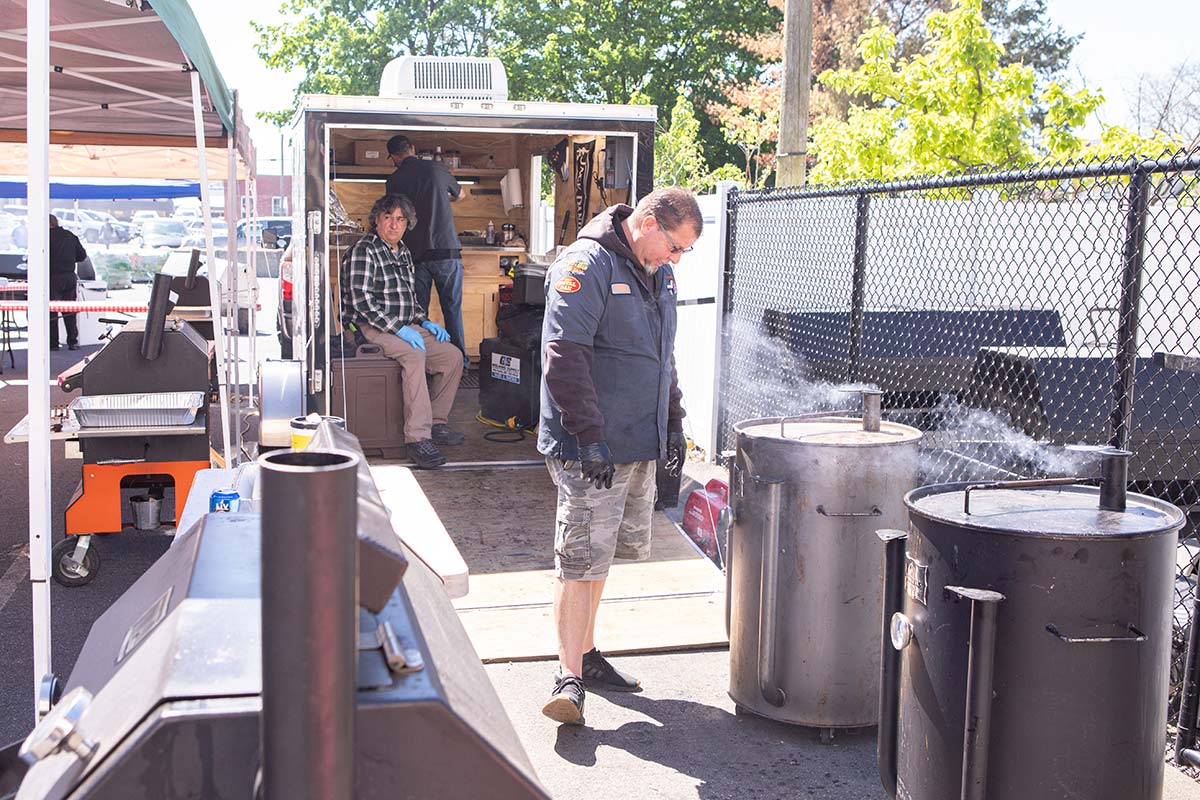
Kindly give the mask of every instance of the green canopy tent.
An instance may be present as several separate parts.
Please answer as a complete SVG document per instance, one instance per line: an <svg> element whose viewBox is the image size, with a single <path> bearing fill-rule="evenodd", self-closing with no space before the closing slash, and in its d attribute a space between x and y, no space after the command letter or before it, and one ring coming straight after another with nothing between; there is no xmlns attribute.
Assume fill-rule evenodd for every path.
<svg viewBox="0 0 1200 800"><path fill-rule="evenodd" d="M239 207L234 194L239 162L253 185L254 149L237 107L236 96L223 81L197 21L184 0L0 0L0 142L23 148L30 220L48 219L51 147L87 151L87 162L100 162L114 147L186 151L195 155L188 175L185 160L168 158L156 174L140 174L136 167L120 177L199 177L205 218L209 221L208 162L226 160L227 209ZM29 379L28 383L30 576L33 600L34 703L51 672L50 602L49 579L53 527L50 503L50 419L48 331L48 302L48 227L29 224ZM226 464L232 460L229 424L228 371L220 384ZM215 326L218 364L227 364L222 324ZM210 222L206 231L208 263L215 264ZM211 296L214 318L222 311L215 280Z"/></svg>

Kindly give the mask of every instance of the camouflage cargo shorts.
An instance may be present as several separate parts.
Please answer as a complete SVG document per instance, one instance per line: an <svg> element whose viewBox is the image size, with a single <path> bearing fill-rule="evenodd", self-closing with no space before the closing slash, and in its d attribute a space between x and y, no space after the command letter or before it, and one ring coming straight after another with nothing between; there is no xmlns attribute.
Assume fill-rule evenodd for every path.
<svg viewBox="0 0 1200 800"><path fill-rule="evenodd" d="M579 463L548 457L546 461L551 477L558 489L554 546L556 576L568 580L598 580L607 576L613 558L642 561L650 556L651 522L656 491L656 461L645 461L617 465L612 488L599 490L589 481L582 479Z"/></svg>

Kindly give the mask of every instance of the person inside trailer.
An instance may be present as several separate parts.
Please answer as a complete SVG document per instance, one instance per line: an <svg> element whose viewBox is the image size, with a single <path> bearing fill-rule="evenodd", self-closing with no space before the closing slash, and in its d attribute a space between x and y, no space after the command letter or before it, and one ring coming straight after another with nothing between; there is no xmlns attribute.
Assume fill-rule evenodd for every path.
<svg viewBox="0 0 1200 800"><path fill-rule="evenodd" d="M428 312L432 287L436 286L444 321L452 343L461 350L465 368L469 365L466 349L462 312L463 268L460 243L450 203L462 197L462 188L443 163L417 157L414 145L405 135L395 135L387 141L388 156L396 168L386 183L388 193L406 196L413 201L420 219L412 223L405 232L404 241L413 257L416 297Z"/></svg>
<svg viewBox="0 0 1200 800"><path fill-rule="evenodd" d="M406 229L417 221L413 202L404 195L387 194L375 201L369 216L369 233L352 246L342 258L340 278L343 323L354 325L370 343L378 345L383 353L400 364L404 438L409 456L419 468L430 469L447 463L438 447L460 445L466 437L447 424L463 371L462 352L452 344L446 329L427 318L426 311L415 295L413 258L402 240Z"/></svg>

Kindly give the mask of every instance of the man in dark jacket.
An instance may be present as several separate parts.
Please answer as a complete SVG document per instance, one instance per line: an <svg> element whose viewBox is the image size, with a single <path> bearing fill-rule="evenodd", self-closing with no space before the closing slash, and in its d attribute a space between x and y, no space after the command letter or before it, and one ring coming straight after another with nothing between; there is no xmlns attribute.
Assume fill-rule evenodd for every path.
<svg viewBox="0 0 1200 800"><path fill-rule="evenodd" d="M678 475L687 451L674 357L676 285L672 267L700 236L703 221L695 198L686 190L670 188L654 191L633 208L621 204L605 210L581 230L578 239L559 256L546 275L539 449L559 490L554 547L556 569L555 614L559 663L554 689L542 712L560 723L583 724L584 685L621 691L637 691L641 683L615 669L596 648L593 639L596 614L612 558L639 560L649 557L656 463L665 453L672 475Z"/></svg>
<svg viewBox="0 0 1200 800"><path fill-rule="evenodd" d="M405 232L404 243L413 256L416 294L422 308L428 310L431 297L431 286L436 286L445 327L452 343L463 352L464 366L468 364L461 307L462 299L463 267L461 259L461 247L450 202L461 197L461 187L443 163L417 157L411 141L402 134L390 138L387 145L389 157L397 168L387 180L387 193L407 196L415 206L418 222Z"/></svg>
<svg viewBox="0 0 1200 800"><path fill-rule="evenodd" d="M80 241L74 233L59 226L58 219L53 215L49 216L49 300L77 300L77 287L76 264L85 260L88 256ZM66 328L68 349L79 350L79 337L76 313L63 313L62 317ZM59 339L58 312L50 312L49 341L50 350L60 350Z"/></svg>

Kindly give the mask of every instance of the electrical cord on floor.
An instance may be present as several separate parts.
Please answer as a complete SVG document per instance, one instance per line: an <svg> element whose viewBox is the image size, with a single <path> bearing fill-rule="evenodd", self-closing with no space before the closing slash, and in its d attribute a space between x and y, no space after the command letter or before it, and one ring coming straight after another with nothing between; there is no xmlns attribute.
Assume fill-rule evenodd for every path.
<svg viewBox="0 0 1200 800"><path fill-rule="evenodd" d="M488 426L501 429L496 431L491 431L484 434L485 440L500 443L516 443L525 440L525 432L519 425L516 417L511 417L503 423L495 421L483 416L482 411L476 415L476 421Z"/></svg>

